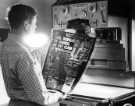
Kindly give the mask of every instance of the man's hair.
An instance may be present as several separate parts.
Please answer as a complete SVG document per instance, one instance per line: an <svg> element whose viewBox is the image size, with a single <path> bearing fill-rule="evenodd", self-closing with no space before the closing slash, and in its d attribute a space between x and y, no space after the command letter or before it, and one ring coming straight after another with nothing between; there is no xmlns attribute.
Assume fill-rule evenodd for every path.
<svg viewBox="0 0 135 106"><path fill-rule="evenodd" d="M8 20L11 27L11 29L17 29L23 24L25 20L30 19L31 21L33 17L37 14L34 8L31 7L23 4L16 4L18 5L13 5L10 9L10 11L8 13Z"/></svg>

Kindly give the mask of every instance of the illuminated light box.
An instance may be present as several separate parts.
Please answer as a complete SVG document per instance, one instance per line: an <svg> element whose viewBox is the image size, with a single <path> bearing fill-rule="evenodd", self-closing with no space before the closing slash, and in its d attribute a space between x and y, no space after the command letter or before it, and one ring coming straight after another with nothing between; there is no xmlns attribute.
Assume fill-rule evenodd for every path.
<svg viewBox="0 0 135 106"><path fill-rule="evenodd" d="M82 83L78 83L68 96L67 99L61 104L65 104L68 106L85 106L83 105L88 106L135 106L135 90L134 88L124 87L109 85L100 84L96 83L88 83L80 82ZM72 105L68 105L69 103Z"/></svg>
<svg viewBox="0 0 135 106"><path fill-rule="evenodd" d="M97 84L80 83L79 83L78 83L71 93L71 95L79 95L89 97L105 98L106 99L110 98L113 99L121 96L135 91L135 89L125 88L113 86L108 86Z"/></svg>

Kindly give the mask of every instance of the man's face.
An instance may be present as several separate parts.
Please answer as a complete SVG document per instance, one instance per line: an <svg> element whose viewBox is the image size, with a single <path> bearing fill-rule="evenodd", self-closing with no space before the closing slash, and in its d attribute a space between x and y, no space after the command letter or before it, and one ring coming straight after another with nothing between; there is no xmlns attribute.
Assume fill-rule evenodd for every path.
<svg viewBox="0 0 135 106"><path fill-rule="evenodd" d="M31 22L31 25L29 31L31 32L35 32L35 31L37 27L37 16L34 16Z"/></svg>

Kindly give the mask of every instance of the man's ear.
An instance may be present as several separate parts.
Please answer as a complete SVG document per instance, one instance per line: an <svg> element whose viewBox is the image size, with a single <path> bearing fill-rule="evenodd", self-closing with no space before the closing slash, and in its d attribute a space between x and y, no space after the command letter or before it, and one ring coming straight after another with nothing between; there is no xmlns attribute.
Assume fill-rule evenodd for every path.
<svg viewBox="0 0 135 106"><path fill-rule="evenodd" d="M25 20L24 23L24 27L25 31L29 31L30 27L29 21L27 20Z"/></svg>

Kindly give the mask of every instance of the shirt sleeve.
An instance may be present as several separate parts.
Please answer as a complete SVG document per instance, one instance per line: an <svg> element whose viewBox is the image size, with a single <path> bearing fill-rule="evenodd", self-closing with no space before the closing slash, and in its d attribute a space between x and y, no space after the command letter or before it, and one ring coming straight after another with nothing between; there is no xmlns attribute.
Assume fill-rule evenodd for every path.
<svg viewBox="0 0 135 106"><path fill-rule="evenodd" d="M55 93L48 92L48 91L45 85L41 71L41 66L39 66L34 62L33 61L29 56L24 56L20 58L17 64L17 71L19 79L21 82L25 92L29 100L37 103L42 105L46 105L54 103L58 101L61 96L61 94L57 92Z"/></svg>

